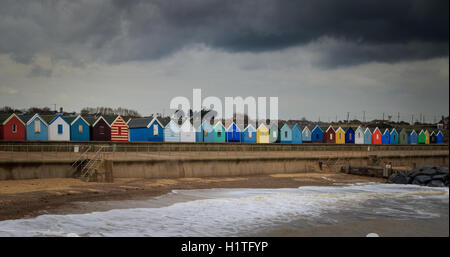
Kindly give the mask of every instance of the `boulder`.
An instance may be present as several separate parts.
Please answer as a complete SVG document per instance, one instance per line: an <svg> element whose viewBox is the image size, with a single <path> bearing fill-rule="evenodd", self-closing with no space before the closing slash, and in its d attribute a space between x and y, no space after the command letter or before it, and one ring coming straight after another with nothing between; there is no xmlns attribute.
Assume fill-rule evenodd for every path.
<svg viewBox="0 0 450 257"><path fill-rule="evenodd" d="M413 181L413 184L422 185L426 185L430 180L431 182L432 178L431 176L423 175L419 175L415 177Z"/></svg>
<svg viewBox="0 0 450 257"><path fill-rule="evenodd" d="M443 181L439 180L434 180L434 179L427 183L427 186L434 187L444 187L445 185Z"/></svg>
<svg viewBox="0 0 450 257"><path fill-rule="evenodd" d="M403 172L397 172L393 174L388 178L388 180L390 183L399 184L408 184L409 182L409 181L407 173Z"/></svg>

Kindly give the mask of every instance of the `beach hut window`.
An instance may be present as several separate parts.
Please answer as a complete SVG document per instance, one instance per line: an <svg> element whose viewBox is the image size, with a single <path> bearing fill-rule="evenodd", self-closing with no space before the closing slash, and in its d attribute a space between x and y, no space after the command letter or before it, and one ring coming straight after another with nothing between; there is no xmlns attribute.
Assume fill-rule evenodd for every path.
<svg viewBox="0 0 450 257"><path fill-rule="evenodd" d="M205 137L206 135L207 137L208 133L205 129L204 134Z"/></svg>
<svg viewBox="0 0 450 257"><path fill-rule="evenodd" d="M379 139L379 135L377 133L376 139L378 140Z"/></svg>
<svg viewBox="0 0 450 257"><path fill-rule="evenodd" d="M78 126L78 131L79 133L83 133L83 127L80 123Z"/></svg>
<svg viewBox="0 0 450 257"><path fill-rule="evenodd" d="M248 134L249 138L252 138L252 134L249 130Z"/></svg>
<svg viewBox="0 0 450 257"><path fill-rule="evenodd" d="M99 134L104 134L104 126L99 126Z"/></svg>
<svg viewBox="0 0 450 257"><path fill-rule="evenodd" d="M393 135L393 140L396 140L396 135Z"/></svg>
<svg viewBox="0 0 450 257"><path fill-rule="evenodd" d="M285 137L288 137L288 133L289 132L285 131Z"/></svg>
<svg viewBox="0 0 450 257"><path fill-rule="evenodd" d="M276 132L277 131L273 131L273 137L277 137Z"/></svg>
<svg viewBox="0 0 450 257"><path fill-rule="evenodd" d="M339 134L339 138L340 140L342 135L340 134Z"/></svg>
<svg viewBox="0 0 450 257"><path fill-rule="evenodd" d="M155 124L153 127L153 132L154 136L158 135L158 126Z"/></svg>
<svg viewBox="0 0 450 257"><path fill-rule="evenodd" d="M15 133L17 132L17 125L15 124L13 124L12 128L12 132Z"/></svg>
<svg viewBox="0 0 450 257"><path fill-rule="evenodd" d="M221 137L221 132L220 129L217 133L218 137Z"/></svg>
<svg viewBox="0 0 450 257"><path fill-rule="evenodd" d="M358 137L361 137L361 135L359 131L358 133Z"/></svg>
<svg viewBox="0 0 450 257"><path fill-rule="evenodd" d="M118 127L118 135L121 135L122 134L122 130L121 127Z"/></svg>
<svg viewBox="0 0 450 257"><path fill-rule="evenodd" d="M330 135L330 140L334 139L333 138L333 135L331 133Z"/></svg>
<svg viewBox="0 0 450 257"><path fill-rule="evenodd" d="M310 136L308 135L308 131L307 130L305 134L306 136L306 137Z"/></svg>
<svg viewBox="0 0 450 257"><path fill-rule="evenodd" d="M62 134L63 132L63 128L62 124L58 124L58 134Z"/></svg>
<svg viewBox="0 0 450 257"><path fill-rule="evenodd" d="M349 134L349 138L351 141L352 137L352 134Z"/></svg>
<svg viewBox="0 0 450 257"><path fill-rule="evenodd" d="M39 120L35 120L34 123L34 132L36 133L40 133L40 122Z"/></svg>

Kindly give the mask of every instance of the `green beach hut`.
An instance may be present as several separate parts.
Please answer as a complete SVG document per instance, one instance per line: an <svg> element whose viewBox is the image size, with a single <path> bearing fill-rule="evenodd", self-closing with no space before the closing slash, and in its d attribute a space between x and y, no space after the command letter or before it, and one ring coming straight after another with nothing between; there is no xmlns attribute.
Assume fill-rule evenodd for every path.
<svg viewBox="0 0 450 257"><path fill-rule="evenodd" d="M425 131L421 130L417 138L417 143L420 144L425 144L426 142L426 136Z"/></svg>
<svg viewBox="0 0 450 257"><path fill-rule="evenodd" d="M215 123L217 124L213 127L213 142L226 142L226 130L222 123L222 122L218 121L220 122Z"/></svg>

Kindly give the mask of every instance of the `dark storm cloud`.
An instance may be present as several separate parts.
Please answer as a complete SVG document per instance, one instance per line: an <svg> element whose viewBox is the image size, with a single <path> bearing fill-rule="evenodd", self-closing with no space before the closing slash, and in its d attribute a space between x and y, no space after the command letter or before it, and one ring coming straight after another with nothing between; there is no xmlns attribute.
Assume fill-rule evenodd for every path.
<svg viewBox="0 0 450 257"><path fill-rule="evenodd" d="M449 0L417 1L337 1L333 0L291 1L269 0L235 1L214 0L168 1L23 1L1 1L0 16L0 53L8 53L18 62L29 62L36 53L46 53L57 59L67 59L76 62L95 60L111 62L120 62L134 60L148 60L163 57L192 44L201 44L231 52L256 52L277 50L292 46L310 44L325 38L337 39L345 44L322 45L320 64L329 67L362 63L370 61L392 62L415 59L424 59L441 56L448 56Z"/></svg>

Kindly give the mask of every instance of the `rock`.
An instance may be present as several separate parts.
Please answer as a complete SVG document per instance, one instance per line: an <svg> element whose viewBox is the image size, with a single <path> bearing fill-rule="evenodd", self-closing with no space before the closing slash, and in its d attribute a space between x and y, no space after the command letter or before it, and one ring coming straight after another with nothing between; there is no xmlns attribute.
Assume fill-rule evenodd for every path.
<svg viewBox="0 0 450 257"><path fill-rule="evenodd" d="M434 180L434 179L427 183L427 186L434 187L443 187L446 185L442 182L444 181L438 180Z"/></svg>
<svg viewBox="0 0 450 257"><path fill-rule="evenodd" d="M431 176L423 175L419 175L415 177L413 181L413 184L421 185L425 185L426 184L430 181L432 180Z"/></svg>
<svg viewBox="0 0 450 257"><path fill-rule="evenodd" d="M438 170L431 168L429 169L425 169L421 171L420 170L420 175L433 175L438 174Z"/></svg>
<svg viewBox="0 0 450 257"><path fill-rule="evenodd" d="M409 179L408 178L407 173L403 172L397 172L393 174L388 178L388 180L390 183L401 184L407 184L409 183Z"/></svg>
<svg viewBox="0 0 450 257"><path fill-rule="evenodd" d="M436 175L433 175L432 178L434 180L440 180L444 181L448 179L448 175L440 174Z"/></svg>
<svg viewBox="0 0 450 257"><path fill-rule="evenodd" d="M438 170L438 173L441 174L447 174L448 176L449 172L448 168L440 168L442 169Z"/></svg>

